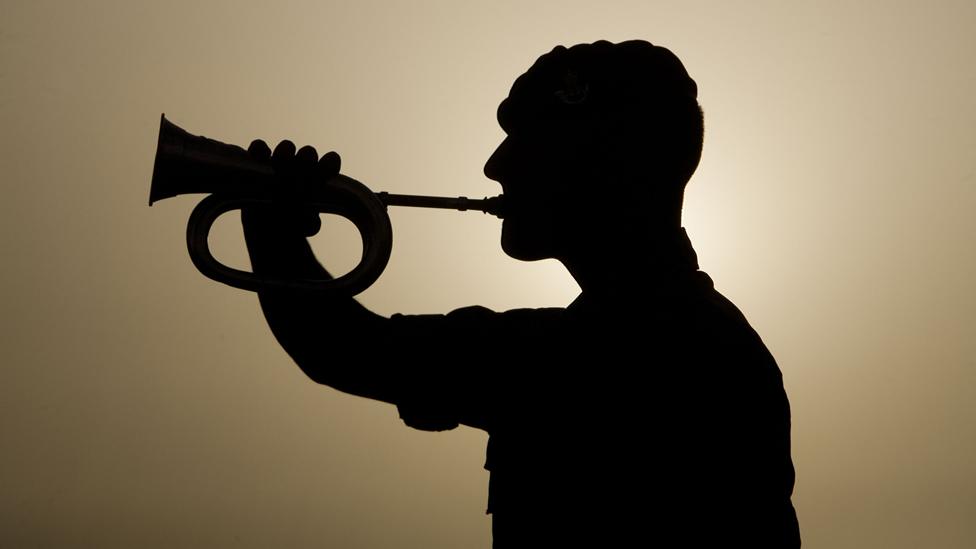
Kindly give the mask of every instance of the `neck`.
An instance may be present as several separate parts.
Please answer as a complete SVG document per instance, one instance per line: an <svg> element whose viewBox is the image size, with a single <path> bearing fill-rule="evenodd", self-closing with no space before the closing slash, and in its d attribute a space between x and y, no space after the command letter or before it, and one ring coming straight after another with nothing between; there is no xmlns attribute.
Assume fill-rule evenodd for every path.
<svg viewBox="0 0 976 549"><path fill-rule="evenodd" d="M611 298L615 296L632 296L635 291L646 291L649 286L658 287L666 286L698 269L697 257L684 229L678 225L665 229L631 234L626 238L614 237L594 241L559 259L579 284L583 295L600 298Z"/></svg>

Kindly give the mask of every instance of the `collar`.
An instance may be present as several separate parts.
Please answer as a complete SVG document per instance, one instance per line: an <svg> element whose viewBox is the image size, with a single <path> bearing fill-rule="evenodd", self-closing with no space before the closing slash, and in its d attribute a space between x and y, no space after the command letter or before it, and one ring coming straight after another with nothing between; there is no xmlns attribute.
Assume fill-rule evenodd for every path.
<svg viewBox="0 0 976 549"><path fill-rule="evenodd" d="M704 285L711 288L711 280L706 273L699 270L698 257L685 228L680 227L675 231L652 240L646 255L640 257L635 264L640 273L636 273L632 282L623 284L607 295L599 296L581 293L566 309L574 311L588 310L609 306L629 304L636 305L650 301L668 300Z"/></svg>

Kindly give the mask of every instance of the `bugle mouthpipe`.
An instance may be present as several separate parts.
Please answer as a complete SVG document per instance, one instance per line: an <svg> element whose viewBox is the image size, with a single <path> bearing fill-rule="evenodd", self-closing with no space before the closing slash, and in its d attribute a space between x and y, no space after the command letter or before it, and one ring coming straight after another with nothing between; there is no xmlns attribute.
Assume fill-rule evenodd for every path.
<svg viewBox="0 0 976 549"><path fill-rule="evenodd" d="M380 191L377 196L381 202L388 206L416 207L423 208L445 209L461 211L479 211L502 218L501 208L502 196L479 199L470 199L466 197L443 197L416 195L394 194Z"/></svg>

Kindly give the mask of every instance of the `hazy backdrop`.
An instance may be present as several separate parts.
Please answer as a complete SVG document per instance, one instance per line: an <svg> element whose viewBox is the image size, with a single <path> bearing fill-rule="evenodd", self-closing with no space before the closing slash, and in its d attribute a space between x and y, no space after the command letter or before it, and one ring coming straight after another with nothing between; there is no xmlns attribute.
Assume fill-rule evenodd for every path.
<svg viewBox="0 0 976 549"><path fill-rule="evenodd" d="M502 134L493 115L515 77L556 44L641 38L672 48L698 83L707 123L703 161L688 190L684 221L703 264L721 290L741 307L779 361L793 408L796 503L805 548L970 548L976 543L976 269L975 5L972 1L662 2L278 1L5 1L0 5L0 242L3 262L0 271L0 547L182 547L489 548L483 433L465 428L438 434L406 429L392 406L350 397L310 382L276 345L252 295L209 281L192 268L184 244L185 223L197 195L146 205L160 113L192 132L245 146L252 138L284 139L342 153L343 172L380 191L479 197L500 192L480 171ZM445 312L470 303L503 308L566 305L579 290L558 264L511 261L498 248L500 221L481 214L391 210L396 244L388 270L360 299L377 312ZM356 235L347 221L329 219L315 246L326 265L339 270L355 263ZM213 232L214 249L231 264L246 265L238 220L228 215Z"/></svg>

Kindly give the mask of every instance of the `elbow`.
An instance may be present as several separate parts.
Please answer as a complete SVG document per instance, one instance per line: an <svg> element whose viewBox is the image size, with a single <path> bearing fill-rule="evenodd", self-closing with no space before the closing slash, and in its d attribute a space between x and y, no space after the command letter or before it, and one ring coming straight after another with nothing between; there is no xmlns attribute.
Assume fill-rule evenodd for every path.
<svg viewBox="0 0 976 549"><path fill-rule="evenodd" d="M337 380L333 379L335 373L325 366L324 357L316 356L312 353L301 347L293 345L282 345L282 346L291 359L308 378L318 384L331 386L335 384Z"/></svg>

